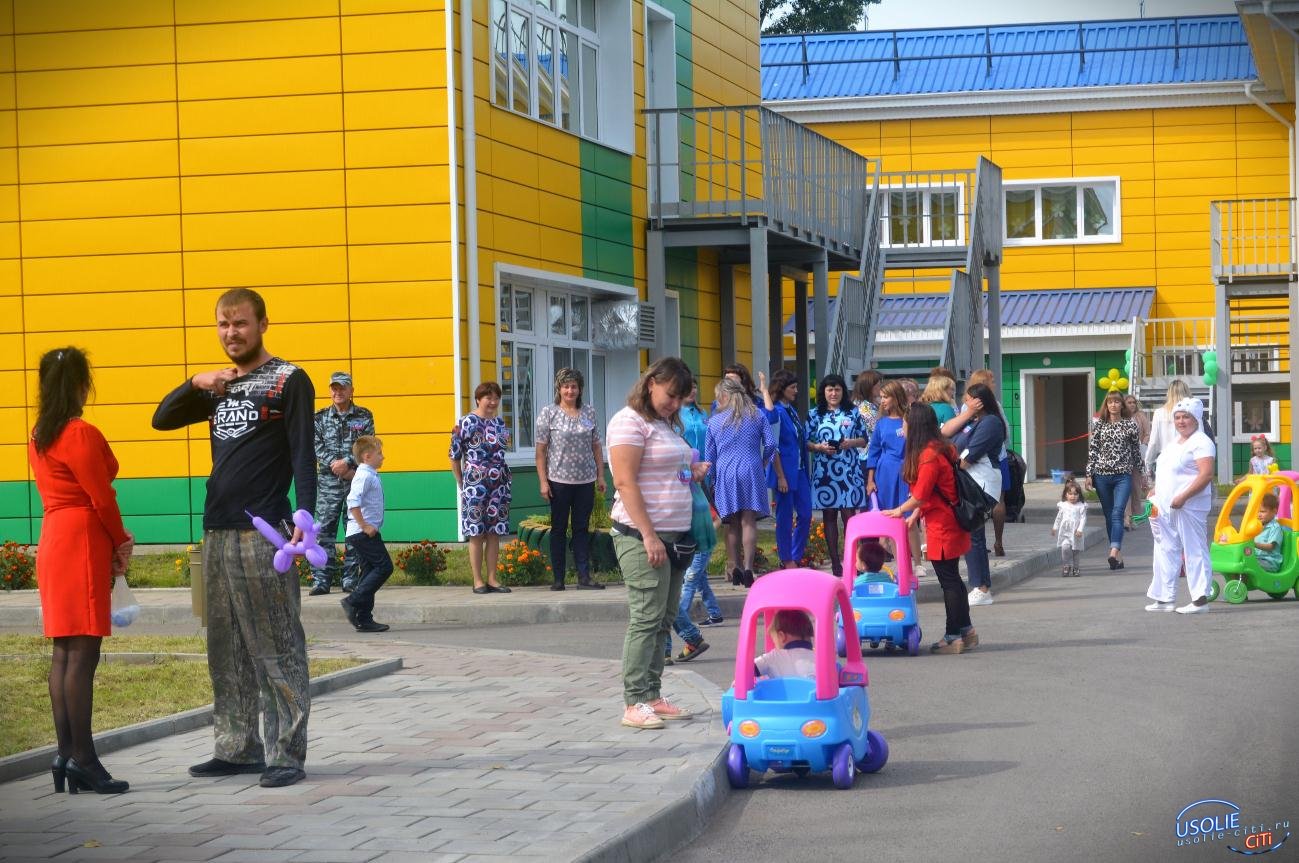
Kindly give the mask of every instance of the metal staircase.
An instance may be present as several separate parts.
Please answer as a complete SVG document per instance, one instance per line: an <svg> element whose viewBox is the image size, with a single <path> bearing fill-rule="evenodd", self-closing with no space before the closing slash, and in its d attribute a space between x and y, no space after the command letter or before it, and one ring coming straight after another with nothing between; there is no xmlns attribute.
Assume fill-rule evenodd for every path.
<svg viewBox="0 0 1299 863"><path fill-rule="evenodd" d="M954 370L961 379L984 365L983 282L989 266L999 266L1003 233L1001 227L1001 172L998 166L981 156L976 170L891 172L882 174L868 196L868 218L859 275L842 275L832 334L829 371L846 376L872 366L881 299L887 270L952 268L941 350L937 355L906 357L925 371L937 362Z"/></svg>

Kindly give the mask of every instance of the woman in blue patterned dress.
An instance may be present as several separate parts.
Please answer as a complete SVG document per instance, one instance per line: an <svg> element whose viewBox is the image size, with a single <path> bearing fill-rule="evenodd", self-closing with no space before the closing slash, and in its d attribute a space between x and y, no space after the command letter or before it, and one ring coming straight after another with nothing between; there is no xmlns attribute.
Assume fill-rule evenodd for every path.
<svg viewBox="0 0 1299 863"><path fill-rule="evenodd" d="M452 432L449 456L461 499L461 531L469 539L469 552L475 594L510 593L510 589L495 582L500 536L508 532L511 495L511 473L505 459L511 433L497 414L502 392L498 383L489 381L479 384L474 393L476 408L458 421Z"/></svg>
<svg viewBox="0 0 1299 863"><path fill-rule="evenodd" d="M757 544L757 519L771 514L765 469L775 451L775 432L764 413L758 409L743 383L728 376L721 380L714 391L719 409L708 419L705 460L713 465L711 473L714 503L719 516L726 525L726 543L733 583L751 586L753 582L752 566Z"/></svg>
<svg viewBox="0 0 1299 863"><path fill-rule="evenodd" d="M839 552L839 518L846 522L865 502L858 455L852 451L867 445L864 422L861 414L847 397L845 382L840 375L830 374L822 378L818 387L817 406L809 415L806 427L808 449L815 454L812 467L812 484L813 506L822 510L824 530L833 574L842 575L842 562Z"/></svg>

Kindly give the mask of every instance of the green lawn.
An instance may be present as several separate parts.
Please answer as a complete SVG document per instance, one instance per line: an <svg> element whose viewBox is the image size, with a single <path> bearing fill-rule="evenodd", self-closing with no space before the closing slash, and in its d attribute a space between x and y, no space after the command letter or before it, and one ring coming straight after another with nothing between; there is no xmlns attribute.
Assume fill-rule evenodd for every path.
<svg viewBox="0 0 1299 863"><path fill-rule="evenodd" d="M98 732L176 713L210 703L212 696L206 662L164 657L147 664L102 662L96 674L93 727ZM0 757L54 743L48 688L50 641L36 636L0 635L0 690L6 694L0 701L0 724L7 732L0 740ZM105 653L206 654L206 643L202 637L115 636L104 641ZM362 660L346 658L311 659L308 672L314 677L361 664Z"/></svg>

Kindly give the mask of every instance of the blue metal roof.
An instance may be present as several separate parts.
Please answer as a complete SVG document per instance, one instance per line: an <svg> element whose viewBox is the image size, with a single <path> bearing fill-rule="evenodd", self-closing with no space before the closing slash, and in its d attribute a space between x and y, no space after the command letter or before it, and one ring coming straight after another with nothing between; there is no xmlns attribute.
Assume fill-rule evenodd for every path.
<svg viewBox="0 0 1299 863"><path fill-rule="evenodd" d="M764 101L1087 87L1122 86L1252 80L1258 76L1241 21L1234 15L910 30L769 36L761 38L762 96Z"/></svg>
<svg viewBox="0 0 1299 863"><path fill-rule="evenodd" d="M1003 327L1026 326L1073 326L1130 323L1134 317L1147 317L1155 295L1154 288L1130 288L1098 289L1002 291L1001 295L1001 322ZM947 319L948 294L885 295L880 299L879 330L920 329L942 329ZM785 322L783 333L794 333L794 318L792 314ZM808 320L811 331L813 315L809 300ZM985 294L984 307L985 321L987 313Z"/></svg>

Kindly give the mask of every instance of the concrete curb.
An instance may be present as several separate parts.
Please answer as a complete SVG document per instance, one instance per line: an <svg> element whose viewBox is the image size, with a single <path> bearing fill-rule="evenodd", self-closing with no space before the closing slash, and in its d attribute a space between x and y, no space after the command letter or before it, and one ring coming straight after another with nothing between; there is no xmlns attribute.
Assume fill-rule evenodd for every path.
<svg viewBox="0 0 1299 863"><path fill-rule="evenodd" d="M687 683L709 705L708 720L720 741L717 753L706 762L702 758L681 768L675 779L687 790L675 800L665 804L650 804L630 810L610 829L608 837L591 846L589 842L576 842L559 857L577 863L647 863L660 859L700 835L725 802L731 790L725 774L725 735L720 723L721 690L696 672L680 670L672 673L676 683Z"/></svg>
<svg viewBox="0 0 1299 863"><path fill-rule="evenodd" d="M95 736L95 746L100 755L203 727L212 724L212 704L164 717L111 730ZM402 667L401 657L373 661L313 679L310 686L311 695L315 697L394 672ZM57 751L57 746L48 746L0 758L0 783L47 771Z"/></svg>

